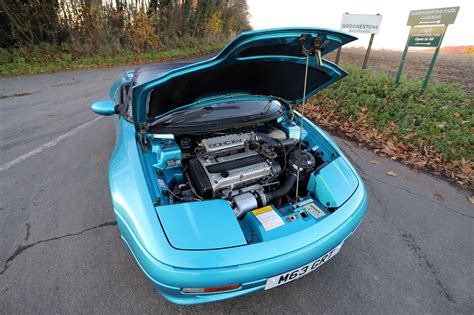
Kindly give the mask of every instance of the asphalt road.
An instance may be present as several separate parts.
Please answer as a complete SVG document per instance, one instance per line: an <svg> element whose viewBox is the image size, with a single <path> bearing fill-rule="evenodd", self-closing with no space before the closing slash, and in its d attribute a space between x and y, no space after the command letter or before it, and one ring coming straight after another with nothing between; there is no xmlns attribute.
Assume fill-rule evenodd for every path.
<svg viewBox="0 0 474 315"><path fill-rule="evenodd" d="M107 165L115 141L113 117L98 118L88 109L91 100L106 98L109 86L126 66L101 70L91 70L0 79L0 313L131 313L184 312L227 313L231 312L296 313L474 313L474 210L465 195L441 180L415 172L391 160L379 157L344 140L336 139L365 179L369 195L369 206L365 220L358 230L333 260L310 275L281 287L223 302L187 307L176 306L162 299L124 250L116 227L108 190ZM398 172L398 177L387 176L386 171ZM367 163L373 159L380 161L379 165Z"/></svg>

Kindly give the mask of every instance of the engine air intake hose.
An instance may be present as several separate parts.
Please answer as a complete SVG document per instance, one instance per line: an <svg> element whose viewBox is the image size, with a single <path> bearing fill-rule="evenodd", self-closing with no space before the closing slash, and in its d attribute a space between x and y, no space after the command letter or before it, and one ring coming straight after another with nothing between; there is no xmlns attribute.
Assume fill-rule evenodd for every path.
<svg viewBox="0 0 474 315"><path fill-rule="evenodd" d="M296 182L297 178L295 174L291 173L289 173L286 178L282 185L279 188L274 191L270 192L266 194L267 200L268 201L274 200L275 199L280 198L288 194L289 192L294 186Z"/></svg>

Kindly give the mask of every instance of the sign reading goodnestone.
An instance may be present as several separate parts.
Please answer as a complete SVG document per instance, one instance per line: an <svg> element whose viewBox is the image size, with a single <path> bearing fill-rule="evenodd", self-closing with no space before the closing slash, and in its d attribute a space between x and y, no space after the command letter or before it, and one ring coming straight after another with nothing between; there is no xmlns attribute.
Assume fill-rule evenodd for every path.
<svg viewBox="0 0 474 315"><path fill-rule="evenodd" d="M437 26L433 26L413 27L410 32L408 44L409 47L435 47L439 44L446 27L445 25L441 25Z"/></svg>
<svg viewBox="0 0 474 315"><path fill-rule="evenodd" d="M341 21L341 30L352 33L362 33L377 34L379 33L382 17L382 15L355 14L344 14Z"/></svg>
<svg viewBox="0 0 474 315"><path fill-rule="evenodd" d="M460 7L449 7L447 8L443 8L420 10L416 10L410 11L410 14L407 23L408 26L423 25L431 25L442 24L444 25L453 24L457 16Z"/></svg>

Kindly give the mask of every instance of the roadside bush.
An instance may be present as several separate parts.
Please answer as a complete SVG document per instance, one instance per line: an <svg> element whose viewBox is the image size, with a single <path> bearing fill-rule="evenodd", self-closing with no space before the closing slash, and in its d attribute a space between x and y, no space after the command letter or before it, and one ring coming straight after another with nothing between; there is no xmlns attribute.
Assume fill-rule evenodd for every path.
<svg viewBox="0 0 474 315"><path fill-rule="evenodd" d="M187 50L200 45L208 45L219 46L237 33L250 28L248 20L248 8L245 0L184 0L180 1L160 0L141 1L109 0L102 1L80 0L31 1L19 0L0 0L0 34L6 34L0 38L0 64L4 70L0 70L0 74L17 74L39 70L48 71L56 67L50 64L56 62L65 65L65 69L73 68L74 62L80 60L97 60L97 56L118 56L117 61L132 52L142 57L157 51L171 50L177 48ZM48 65L41 70L40 64Z"/></svg>
<svg viewBox="0 0 474 315"><path fill-rule="evenodd" d="M7 49L1 48L0 49L0 65L2 65L13 62L13 54L9 51Z"/></svg>

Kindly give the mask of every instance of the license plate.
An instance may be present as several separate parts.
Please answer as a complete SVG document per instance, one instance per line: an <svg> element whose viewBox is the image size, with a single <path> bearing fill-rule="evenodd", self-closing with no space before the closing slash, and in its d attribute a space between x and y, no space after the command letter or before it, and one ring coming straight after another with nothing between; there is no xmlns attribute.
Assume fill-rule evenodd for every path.
<svg viewBox="0 0 474 315"><path fill-rule="evenodd" d="M270 278L266 280L265 290L267 290L279 286L297 279L308 274L309 273L315 270L336 255L340 250L343 244L343 242L325 254L317 259L299 268L293 270Z"/></svg>

